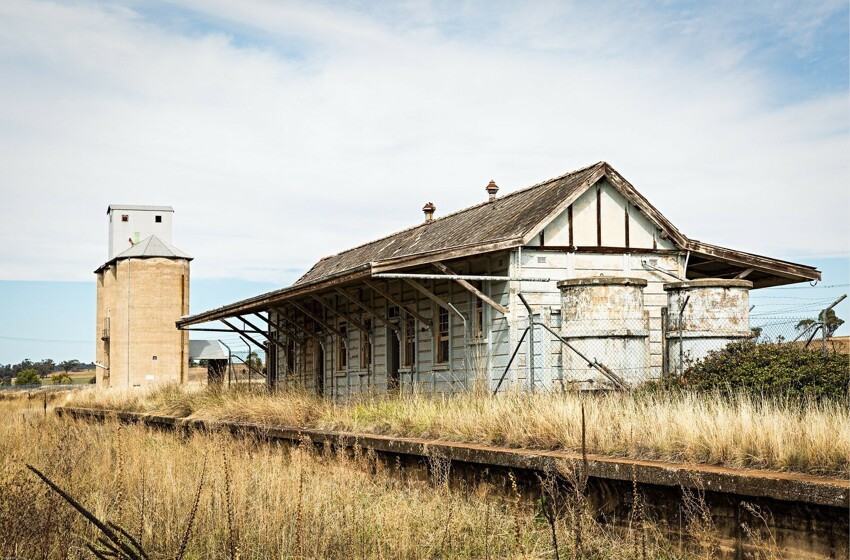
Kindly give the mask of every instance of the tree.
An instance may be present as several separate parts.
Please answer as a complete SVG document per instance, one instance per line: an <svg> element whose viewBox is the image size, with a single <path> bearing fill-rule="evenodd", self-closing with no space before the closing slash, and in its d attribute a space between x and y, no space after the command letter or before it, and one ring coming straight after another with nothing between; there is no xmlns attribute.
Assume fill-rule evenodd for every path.
<svg viewBox="0 0 850 560"><path fill-rule="evenodd" d="M18 364L12 365L13 373L16 374L23 370L28 369L33 369L35 364L29 359L25 359Z"/></svg>
<svg viewBox="0 0 850 560"><path fill-rule="evenodd" d="M51 383L55 385L64 384L68 384L72 383L72 379L68 375L64 374L58 374L51 377Z"/></svg>
<svg viewBox="0 0 850 560"><path fill-rule="evenodd" d="M36 385L41 385L41 381L38 374L37 370L33 369L24 369L19 372L16 377L15 382L15 386Z"/></svg>
<svg viewBox="0 0 850 560"><path fill-rule="evenodd" d="M850 378L850 367L845 354L829 353L826 357L820 352L807 349L801 345L781 344L758 344L750 340L727 344L725 348L711 352L703 359L688 367L681 379L681 385L686 388L707 391L743 391L758 395L768 394L781 397L822 399L827 398L842 399L847 397Z"/></svg>
<svg viewBox="0 0 850 560"><path fill-rule="evenodd" d="M66 375L70 372L76 371L79 368L80 364L79 360L73 359L71 360L67 360L60 362L59 367L64 371Z"/></svg>
<svg viewBox="0 0 850 560"><path fill-rule="evenodd" d="M262 360L256 352L250 352L246 359L246 363L249 367L254 369L256 371L262 371L263 365Z"/></svg>
<svg viewBox="0 0 850 560"><path fill-rule="evenodd" d="M837 317L834 309L830 309L826 311L826 334L827 338L832 337L835 332L844 322L844 320ZM824 311L821 311L818 316L817 320L813 319L804 319L798 322L796 326L796 330L802 330L806 331L810 329L814 328L822 323L824 319Z"/></svg>
<svg viewBox="0 0 850 560"><path fill-rule="evenodd" d="M54 371L56 367L55 363L52 359L48 358L49 359L44 359L37 363L37 368L42 376L50 374Z"/></svg>

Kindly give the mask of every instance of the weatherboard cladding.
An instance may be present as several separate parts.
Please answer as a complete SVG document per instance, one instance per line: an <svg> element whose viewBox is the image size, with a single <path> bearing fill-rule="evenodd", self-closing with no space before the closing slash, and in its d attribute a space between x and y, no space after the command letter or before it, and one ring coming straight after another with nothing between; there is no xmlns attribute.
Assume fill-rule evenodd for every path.
<svg viewBox="0 0 850 560"><path fill-rule="evenodd" d="M558 204L578 190L602 163L599 163L509 194L492 202L486 202L416 226L323 259L314 265L294 286L305 284L376 261L451 249L457 247L483 244L522 237L549 215Z"/></svg>

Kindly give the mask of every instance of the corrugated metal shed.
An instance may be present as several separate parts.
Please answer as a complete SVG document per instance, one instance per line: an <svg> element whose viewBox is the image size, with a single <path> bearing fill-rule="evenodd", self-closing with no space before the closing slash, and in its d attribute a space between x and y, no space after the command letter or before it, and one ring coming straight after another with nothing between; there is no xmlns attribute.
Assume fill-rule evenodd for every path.
<svg viewBox="0 0 850 560"><path fill-rule="evenodd" d="M222 347L221 343L216 340L190 340L189 347L189 360L224 360L228 359L227 351Z"/></svg>

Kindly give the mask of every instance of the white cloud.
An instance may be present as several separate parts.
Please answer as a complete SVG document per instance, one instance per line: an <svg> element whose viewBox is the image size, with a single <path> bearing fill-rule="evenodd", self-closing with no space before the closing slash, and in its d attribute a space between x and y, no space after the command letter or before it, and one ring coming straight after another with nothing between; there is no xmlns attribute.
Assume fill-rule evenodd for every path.
<svg viewBox="0 0 850 560"><path fill-rule="evenodd" d="M323 6L251 0L239 3L185 0L177 8L200 21L190 33L164 17L174 6L148 5L118 7L10 1L0 4L0 190L5 211L0 226L0 279L87 279L106 254L106 205L112 202L170 204L176 208L175 244L195 256L192 274L288 282L318 258L419 221L423 202L435 201L439 215L484 199L483 185L494 178L505 192L601 159L611 162L690 237L775 256L844 253L848 251L848 111L846 90L796 102L778 102L781 84L763 68L744 64L752 43L726 31L728 20L686 15L676 22L638 6L595 10L570 4L484 13L466 4L451 10L419 3L387 13L353 13ZM803 45L827 10L812 10L798 39Z"/></svg>

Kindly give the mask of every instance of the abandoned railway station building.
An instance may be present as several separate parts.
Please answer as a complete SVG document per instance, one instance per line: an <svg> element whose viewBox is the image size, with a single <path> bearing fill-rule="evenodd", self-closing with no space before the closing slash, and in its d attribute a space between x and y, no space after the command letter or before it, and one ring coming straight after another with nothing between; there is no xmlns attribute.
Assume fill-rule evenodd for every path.
<svg viewBox="0 0 850 560"><path fill-rule="evenodd" d="M436 219L434 204L424 205L425 220L413 227L320 260L291 286L177 320L179 330L216 320L267 350L267 381L271 386L304 388L336 398L365 393L400 392L449 393L481 388L489 391L586 389L627 386L681 372L687 362L729 342L753 336L749 321L749 290L820 279L816 268L711 245L686 237L608 163L601 162L503 196L494 182L486 186L487 197L482 203Z"/></svg>

